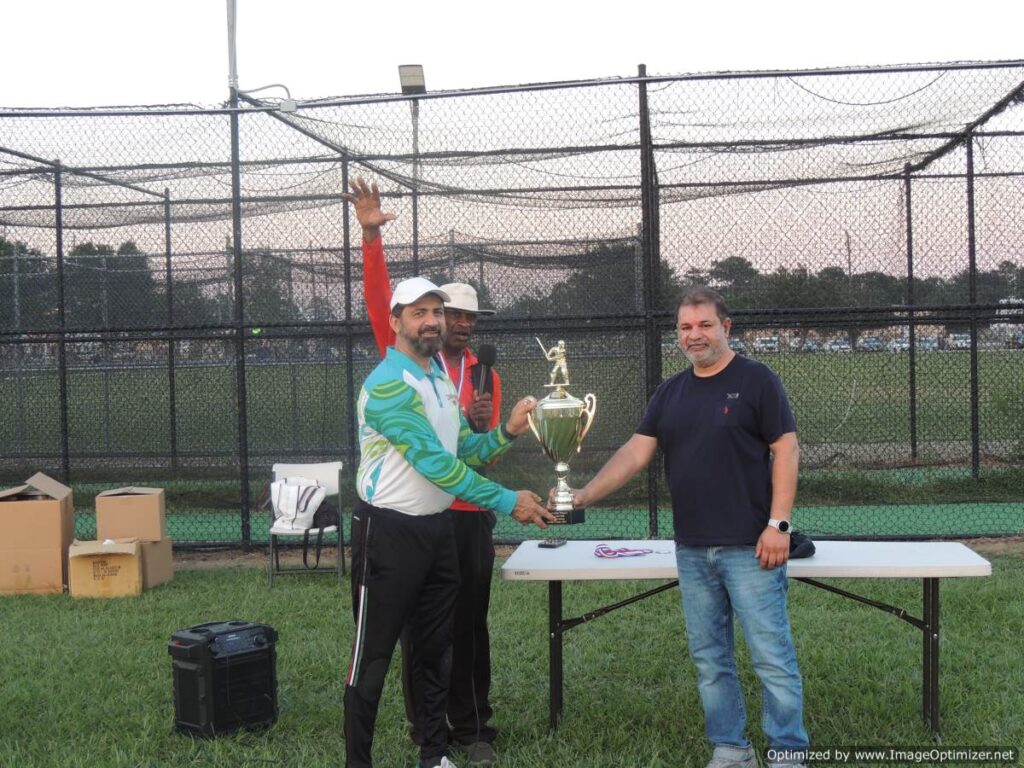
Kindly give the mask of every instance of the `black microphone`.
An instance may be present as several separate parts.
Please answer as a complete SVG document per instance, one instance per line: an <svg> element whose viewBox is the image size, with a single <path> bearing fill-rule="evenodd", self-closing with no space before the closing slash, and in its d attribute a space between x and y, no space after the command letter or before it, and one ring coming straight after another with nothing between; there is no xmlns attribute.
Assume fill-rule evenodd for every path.
<svg viewBox="0 0 1024 768"><path fill-rule="evenodd" d="M479 347L477 354L479 369L479 382L476 387L480 394L489 393L493 393L493 376L492 369L495 363L496 357L496 349L494 345L488 344L484 344Z"/></svg>

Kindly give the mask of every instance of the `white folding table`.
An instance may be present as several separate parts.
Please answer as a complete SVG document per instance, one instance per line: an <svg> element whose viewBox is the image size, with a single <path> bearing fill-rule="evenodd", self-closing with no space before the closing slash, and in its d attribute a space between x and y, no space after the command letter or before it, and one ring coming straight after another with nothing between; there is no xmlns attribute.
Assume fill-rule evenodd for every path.
<svg viewBox="0 0 1024 768"><path fill-rule="evenodd" d="M940 732L939 699L939 585L942 578L991 576L991 563L959 542L885 541L816 541L816 553L813 557L789 561L788 577L888 612L919 629L923 636L922 693L922 714L937 740ZM580 580L677 579L674 541L668 540L619 540L606 542L613 548L650 549L654 552L642 556L605 559L595 556L596 541L569 541L558 549L539 548L537 540L524 541L501 567L503 580L548 581L549 622L550 728L555 731L563 706L563 635L567 630L624 606L678 586L675 580L624 600L569 619L562 616L562 582ZM918 619L901 608L879 602L816 580L820 578L921 578L923 593L923 617Z"/></svg>

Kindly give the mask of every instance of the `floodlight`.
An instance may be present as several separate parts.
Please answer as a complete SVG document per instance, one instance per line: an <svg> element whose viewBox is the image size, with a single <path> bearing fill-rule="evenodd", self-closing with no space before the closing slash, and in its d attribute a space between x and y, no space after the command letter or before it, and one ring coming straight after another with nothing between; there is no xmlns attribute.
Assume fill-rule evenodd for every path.
<svg viewBox="0 0 1024 768"><path fill-rule="evenodd" d="M399 74L402 94L406 95L425 94L426 90L424 72L422 65L399 65Z"/></svg>

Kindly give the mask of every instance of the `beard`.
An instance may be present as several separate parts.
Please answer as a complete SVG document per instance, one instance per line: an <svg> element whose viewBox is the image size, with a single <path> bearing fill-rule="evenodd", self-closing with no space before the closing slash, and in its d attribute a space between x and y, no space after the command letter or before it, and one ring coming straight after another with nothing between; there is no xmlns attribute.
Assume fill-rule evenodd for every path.
<svg viewBox="0 0 1024 768"><path fill-rule="evenodd" d="M411 345L418 355L427 358L433 357L440 349L442 345L442 339L440 333L440 329L436 327L428 327L421 330L421 332L418 336L407 338ZM437 331L439 335L427 337L423 335L423 331Z"/></svg>
<svg viewBox="0 0 1024 768"><path fill-rule="evenodd" d="M707 347L698 351L692 351L689 349L683 349L684 354L693 365L711 366L721 358L725 351L722 345L718 345L714 343L710 343Z"/></svg>

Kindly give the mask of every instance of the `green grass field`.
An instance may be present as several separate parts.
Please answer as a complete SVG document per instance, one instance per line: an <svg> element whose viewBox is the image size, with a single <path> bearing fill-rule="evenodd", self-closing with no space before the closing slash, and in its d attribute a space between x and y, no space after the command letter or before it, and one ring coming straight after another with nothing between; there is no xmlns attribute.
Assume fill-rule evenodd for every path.
<svg viewBox="0 0 1024 768"><path fill-rule="evenodd" d="M826 535L993 535L1024 532L1020 511L1024 506L1024 352L984 350L979 353L982 466L977 479L970 472L969 354L949 351L920 353L917 365L918 460L911 460L907 354L773 354L764 359L782 376L792 400L803 451L797 520L811 532ZM233 371L228 367L183 367L177 370L177 441L184 461L178 469L170 468L167 372L157 369L80 370L70 373L68 397L72 477L79 512L88 512L97 491L129 483L167 487L168 505L181 541L234 541L240 534L240 485L237 476L237 414ZM251 499L257 497L273 462L297 455L344 459L349 463L348 393L342 364L251 365L247 377ZM644 406L639 358L581 359L574 364L572 392L594 392L599 399L595 425L573 465L570 480L582 485L633 431ZM9 405L0 421L0 443L9 457L21 453L50 455L49 461L7 459L0 471L10 485L38 469L59 472L58 404L55 374L0 372L0 398ZM647 536L647 481L644 473L607 501L609 511L594 509L586 536ZM531 436L525 436L490 474L501 484L544 492L554 482L553 470ZM508 361L503 369L506 402L538 390L548 368L544 360ZM661 482L659 532L670 527L669 502ZM505 520L498 529L499 538L518 539L523 531ZM665 376L675 373L684 361L678 354L666 358ZM266 526L254 516L253 541L260 541ZM353 500L352 474L346 470L345 499ZM357 383L369 371L369 361L354 372Z"/></svg>
<svg viewBox="0 0 1024 768"><path fill-rule="evenodd" d="M796 416L804 445L895 445L893 456L909 454L910 427L908 354L770 354L763 359L784 379ZM249 450L253 452L343 450L348 440L348 399L343 364L298 363L248 367L247 374ZM77 369L69 375L68 403L71 452L113 451L165 455L169 447L168 381L165 369L118 369L107 372ZM233 368L205 366L176 369L177 442L182 453L231 454L237 450L237 415ZM945 351L917 355L918 440L927 445L970 440L969 353ZM9 406L0 422L0 442L15 452L59 452L58 394L56 372L19 374L0 371L0 399ZM588 443L617 446L632 433L646 400L641 387L641 360L627 358L606 361L585 359L574 365L573 392L594 392L598 399L598 414ZM1018 442L1024 439L1024 413L1011 407L1014 399L1024 399L1024 352L983 350L979 354L981 440ZM545 363L507 361L504 372L506 402L526 394L541 394ZM683 366L681 354L666 358L665 375L670 376ZM357 387L370 369L363 365L354 373Z"/></svg>
<svg viewBox="0 0 1024 768"><path fill-rule="evenodd" d="M21 768L113 768L323 766L343 764L342 708L343 684L353 630L348 585L321 578L285 578L269 591L262 568L180 571L173 582L136 598L83 602L66 596L1 597L0 677L0 765ZM490 613L494 664L493 697L500 764L516 768L700 768L710 757L675 589L575 628L565 636L565 716L556 735L547 731L546 589L542 583L496 582ZM805 689L807 727L815 746L932 746L930 734L921 718L921 633L892 616L796 582L790 590L790 613ZM1024 557L994 557L992 578L944 580L942 590L941 694L943 746L1024 746L1024 669L1020 662L1020 627L1024 626ZM277 629L279 722L269 730L196 741L173 730L173 695L168 640L174 631L197 623L228 619L266 622ZM417 757L405 729L397 666L393 664L382 702L375 746L376 763L385 768L411 768ZM574 616L640 592L648 583L585 582L565 586L565 613ZM920 585L914 581L831 581L837 585L920 614ZM748 731L758 749L765 747L759 726L758 684L740 641L739 667L750 716Z"/></svg>

